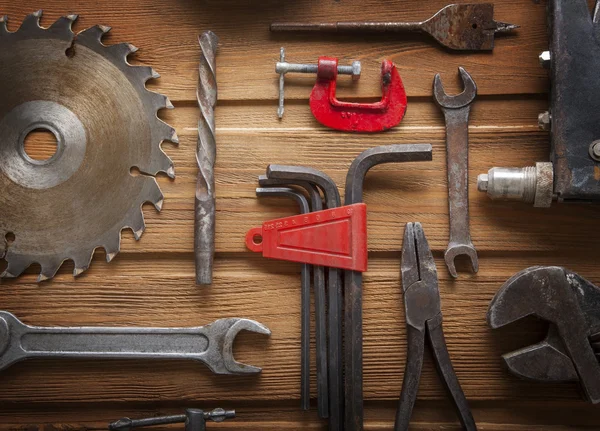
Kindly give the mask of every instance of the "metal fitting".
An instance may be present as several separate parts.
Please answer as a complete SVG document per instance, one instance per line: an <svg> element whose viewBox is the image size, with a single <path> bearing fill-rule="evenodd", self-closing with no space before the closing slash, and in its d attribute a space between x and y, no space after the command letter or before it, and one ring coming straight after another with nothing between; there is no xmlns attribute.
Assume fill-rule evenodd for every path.
<svg viewBox="0 0 600 431"><path fill-rule="evenodd" d="M589 154L592 159L596 161L600 161L600 140L596 140L591 143L589 147Z"/></svg>
<svg viewBox="0 0 600 431"><path fill-rule="evenodd" d="M539 56L539 61L541 66L546 69L549 69L551 65L551 56L550 51L543 51Z"/></svg>
<svg viewBox="0 0 600 431"><path fill-rule="evenodd" d="M486 193L493 200L514 200L529 203L533 203L534 207L550 207L553 197L553 166L551 162L539 162L534 166L519 168L513 168L495 167L489 170L487 174L479 174L477 182L478 190Z"/></svg>
<svg viewBox="0 0 600 431"><path fill-rule="evenodd" d="M550 131L551 129L551 115L549 111L545 111L545 112L539 114L538 117L538 125L541 130L546 131Z"/></svg>

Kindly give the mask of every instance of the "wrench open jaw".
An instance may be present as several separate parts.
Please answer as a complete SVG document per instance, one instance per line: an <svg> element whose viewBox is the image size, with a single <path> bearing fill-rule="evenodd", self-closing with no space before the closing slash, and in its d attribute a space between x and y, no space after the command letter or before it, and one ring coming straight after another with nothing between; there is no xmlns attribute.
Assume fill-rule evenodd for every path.
<svg viewBox="0 0 600 431"><path fill-rule="evenodd" d="M446 93L442 84L440 74L436 74L434 78L433 92L437 104L446 109L458 109L469 105L475 99L477 92L477 87L473 79L467 71L462 67L458 67L463 84L464 89L459 95L449 95Z"/></svg>
<svg viewBox="0 0 600 431"><path fill-rule="evenodd" d="M456 278L458 276L455 265L455 257L462 255L468 256L474 272L478 272L479 267L477 253L470 237L468 191L468 124L470 112L470 105L475 99L477 92L477 86L468 72L463 68L459 66L459 72L465 89L458 95L448 95L443 88L440 75L436 73L433 86L434 99L444 113L446 128L446 139L450 234L449 244L444 256L447 267L452 277Z"/></svg>
<svg viewBox="0 0 600 431"><path fill-rule="evenodd" d="M217 320L205 326L180 328L96 327L40 327L25 325L14 315L5 311L0 311L0 371L22 360L33 358L128 359L191 359L205 363L211 371L217 374L255 374L260 372L261 368L237 362L233 356L233 344L238 333L243 330L268 335L272 334L268 328L256 321L240 318L226 318Z"/></svg>
<svg viewBox="0 0 600 431"><path fill-rule="evenodd" d="M520 377L532 380L547 382L579 381L588 400L593 403L600 403L600 365L597 358L599 347L596 342L600 333L600 289L577 274L560 267L546 267L538 266L525 269L512 277L503 285L492 300L487 315L488 324L493 329L501 327L517 321L527 316L535 316L550 323L547 337L541 342L504 355L503 358L510 371Z"/></svg>

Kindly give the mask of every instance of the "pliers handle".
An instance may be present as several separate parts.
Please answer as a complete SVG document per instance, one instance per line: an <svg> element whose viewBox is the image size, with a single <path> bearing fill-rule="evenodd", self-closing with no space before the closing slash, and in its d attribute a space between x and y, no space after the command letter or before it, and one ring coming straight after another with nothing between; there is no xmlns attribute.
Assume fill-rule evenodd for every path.
<svg viewBox="0 0 600 431"><path fill-rule="evenodd" d="M426 337L429 341L436 367L444 385L453 400L460 422L465 430L476 431L476 425L466 399L453 368L444 337L435 263L420 223L407 223L405 231L402 255L402 276L407 322L407 359L394 429L398 431L408 430L412 412L418 391L423 361Z"/></svg>

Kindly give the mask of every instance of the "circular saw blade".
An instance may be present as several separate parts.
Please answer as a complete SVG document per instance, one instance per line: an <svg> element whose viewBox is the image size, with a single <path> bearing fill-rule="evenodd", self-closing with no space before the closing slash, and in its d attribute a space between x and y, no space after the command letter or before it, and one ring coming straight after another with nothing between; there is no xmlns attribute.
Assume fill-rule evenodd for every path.
<svg viewBox="0 0 600 431"><path fill-rule="evenodd" d="M167 97L147 90L144 83L159 76L151 67L129 65L126 57L137 49L126 43L106 46L100 41L109 27L95 26L75 35L71 29L75 15L62 17L48 28L40 27L41 10L26 17L19 29L14 32L7 31L7 17L0 18L0 117L0 254L9 263L1 277L16 277L34 262L42 266L38 281L51 278L66 259L74 261L74 276L88 269L95 248L104 247L108 262L119 252L122 228L130 228L138 240L145 228L141 206L148 201L161 210L163 196L154 177L160 171L174 178L173 164L160 147L164 139L177 143L176 131L157 117L158 110L173 107ZM24 138L30 131L39 128L50 130L57 138L57 153L46 161L33 160L24 151ZM132 175L131 170L135 166L143 175Z"/></svg>

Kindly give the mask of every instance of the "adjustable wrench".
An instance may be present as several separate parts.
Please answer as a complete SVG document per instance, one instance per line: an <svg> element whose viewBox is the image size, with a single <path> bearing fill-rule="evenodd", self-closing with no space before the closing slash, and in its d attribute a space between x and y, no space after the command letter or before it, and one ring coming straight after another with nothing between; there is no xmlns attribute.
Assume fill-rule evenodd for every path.
<svg viewBox="0 0 600 431"><path fill-rule="evenodd" d="M9 312L0 311L0 371L17 362L31 358L46 358L55 357L111 359L191 359L205 363L211 371L217 374L253 374L261 372L261 368L237 362L233 356L233 345L236 335L242 330L270 335L270 329L253 320L238 318L226 318L217 320L210 324L198 327L176 328L94 327L38 327L25 325Z"/></svg>
<svg viewBox="0 0 600 431"><path fill-rule="evenodd" d="M476 250L471 241L469 225L468 178L468 123L470 111L470 105L477 95L477 88L473 78L460 66L459 71L464 87L463 93L453 96L446 94L442 85L440 74L435 75L433 87L434 99L441 108L445 116L449 205L450 241L444 256L446 264L451 275L456 279L457 275L454 260L459 255L467 255L470 259L474 273L478 271L478 259Z"/></svg>

